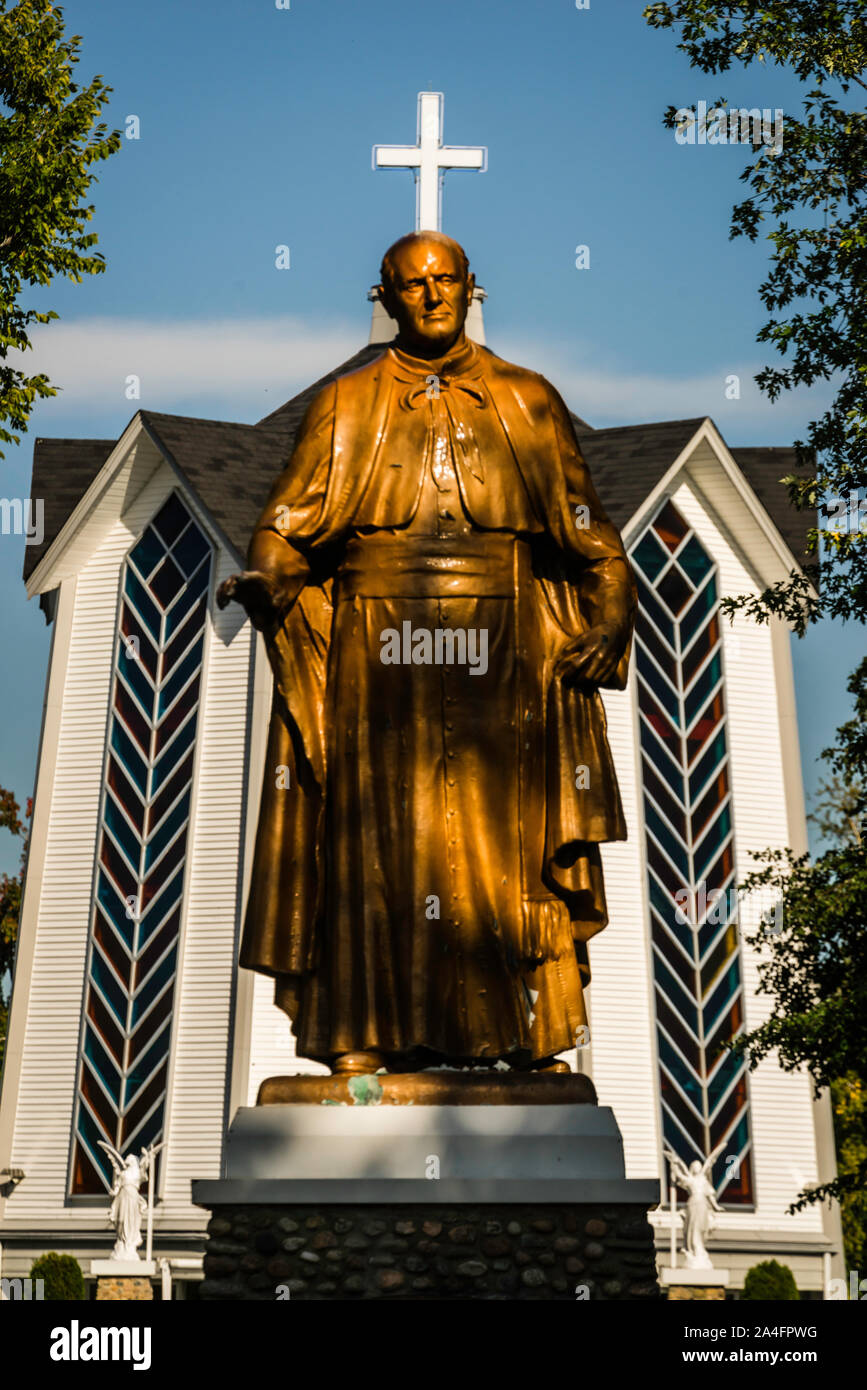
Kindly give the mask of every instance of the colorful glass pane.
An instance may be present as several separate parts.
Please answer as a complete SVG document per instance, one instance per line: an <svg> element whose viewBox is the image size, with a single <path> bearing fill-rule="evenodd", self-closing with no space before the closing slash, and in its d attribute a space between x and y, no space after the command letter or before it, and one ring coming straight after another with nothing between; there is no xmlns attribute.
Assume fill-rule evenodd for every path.
<svg viewBox="0 0 867 1390"><path fill-rule="evenodd" d="M736 1182L728 1169L713 1171L721 1201L732 1206L750 1202L753 1189L746 1062L724 1046L742 1032L741 967L736 898L730 891L734 880L733 827L727 768L728 752L717 585L713 560L670 499L631 550L639 591L636 656L647 873L656 1004L660 1099L664 1135L682 1161L703 1160L721 1140L731 1141L740 1166ZM713 889L719 890L721 900L715 907Z"/></svg>
<svg viewBox="0 0 867 1390"><path fill-rule="evenodd" d="M653 524L653 530L671 551L675 551L689 531L687 523L670 499L663 504L656 517Z"/></svg>
<svg viewBox="0 0 867 1390"><path fill-rule="evenodd" d="M121 578L122 603L116 652L97 881L89 950L69 1190L80 1195L106 1193L112 1174L99 1140L124 1151L162 1137L193 772L192 747L196 734L212 555L210 544L183 501L173 492L130 551Z"/></svg>

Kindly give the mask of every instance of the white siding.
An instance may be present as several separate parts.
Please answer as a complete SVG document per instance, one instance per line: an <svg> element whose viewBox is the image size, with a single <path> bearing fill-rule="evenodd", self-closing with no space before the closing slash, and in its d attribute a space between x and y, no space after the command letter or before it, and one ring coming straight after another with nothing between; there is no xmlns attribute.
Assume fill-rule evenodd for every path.
<svg viewBox="0 0 867 1390"><path fill-rule="evenodd" d="M606 885L611 915L609 927L591 943L592 1070L601 1101L613 1106L623 1134L629 1176L660 1175L651 967L647 945L648 914L637 781L640 772L630 714L635 702L634 673L628 693L605 696L612 747L631 840L605 848ZM738 614L733 625L722 623L737 880L744 878L753 865L749 851L785 846L789 836L771 632ZM821 1212L816 1207L790 1218L784 1211L803 1186L817 1182L814 1118L808 1077L783 1073L774 1060L767 1060L750 1077L750 1103L757 1210L720 1216L719 1231L784 1229L792 1236L822 1232ZM733 595L757 590L757 584L730 538L723 533L699 499L713 495L725 514L727 483L709 449L701 466L695 468L700 491L683 482L672 498L719 566L720 593ZM768 1015L770 1000L757 994L758 956L741 937L747 1027L752 1029ZM753 534L737 533L744 546L759 543L758 524L748 519ZM747 917L742 928L751 933L754 923Z"/></svg>
<svg viewBox="0 0 867 1390"><path fill-rule="evenodd" d="M323 1065L296 1055L295 1041L288 1016L274 1005L274 981L269 977L256 974L254 988L253 1018L250 1077L247 1104L254 1105L260 1083L269 1076L295 1074L327 1074L329 1069Z"/></svg>
<svg viewBox="0 0 867 1390"><path fill-rule="evenodd" d="M85 523L94 549L88 559L81 533L70 548L83 563L77 571L68 551L63 560L64 583L76 586L54 775L41 774L38 795L50 801L32 975L11 1154L11 1165L24 1169L26 1177L5 1204L5 1222L104 1227L104 1212L65 1206L83 994L121 565L131 544L178 481L171 469L148 458L145 487L133 488L131 472L124 467L124 490L110 489L116 501L129 500L122 518L108 519L104 506ZM190 1203L190 1178L218 1175L224 1124L227 1046L237 923L240 821L246 765L246 720L251 639L236 610L225 611L208 634L190 841L180 982L176 987L174 1060L164 1176L165 1199L156 1222L203 1224L206 1217ZM234 567L229 555L219 553L217 583Z"/></svg>
<svg viewBox="0 0 867 1390"><path fill-rule="evenodd" d="M247 713L252 630L238 605L213 610L213 625L208 635L203 701L200 711L195 788L189 844L179 989L175 1005L172 1076L166 1129L167 1149L163 1195L163 1220L195 1214L204 1224L206 1214L191 1204L190 1179L219 1177L225 1129L231 1006L237 944L240 853L247 758ZM215 586L236 569L236 562L223 551L218 556Z"/></svg>
<svg viewBox="0 0 867 1390"><path fill-rule="evenodd" d="M627 1177L646 1177L658 1174L658 1131L655 1028L649 979L649 953L644 899L645 869L638 781L633 675L626 691L604 693L610 745L620 787L629 839L602 847L609 926L589 942L592 979L588 992L592 1038L592 1073L601 1104L613 1106L623 1137Z"/></svg>

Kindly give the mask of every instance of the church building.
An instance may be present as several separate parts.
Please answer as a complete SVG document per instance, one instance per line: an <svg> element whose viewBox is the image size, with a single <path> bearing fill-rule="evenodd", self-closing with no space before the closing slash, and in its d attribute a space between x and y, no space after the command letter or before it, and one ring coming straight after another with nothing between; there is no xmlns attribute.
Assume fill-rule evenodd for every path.
<svg viewBox="0 0 867 1390"><path fill-rule="evenodd" d="M24 580L52 629L29 854L0 1108L0 1240L3 1276L25 1275L44 1250L70 1251L83 1265L108 1255L113 1237L107 1218L112 1171L100 1140L126 1154L164 1140L155 1177L154 1255L172 1269L175 1297L194 1296L209 1214L191 1203L191 1180L221 1176L225 1130L238 1107L252 1105L264 1077L323 1068L296 1056L289 1020L273 1003L273 982L237 966L263 776L272 682L263 642L238 605L217 608L215 589L242 565L253 526L311 400L326 383L385 352L394 326L377 303L368 345L255 425L138 411L118 439L36 439L31 496L44 499L45 539L26 549ZM729 446L709 417L596 430L591 401L575 401L574 429L604 507L620 531L636 572L640 609L628 686L603 698L630 838L602 847L610 924L590 944L589 1035L566 1059L593 1078L601 1104L612 1107L623 1137L627 1177L660 1179L662 1205L651 1213L661 1268L669 1263L668 1146L687 1164L723 1146L711 1172L722 1211L707 1248L737 1290L751 1265L772 1257L791 1267L800 1291L820 1297L828 1277L844 1274L839 1209L817 1206L787 1214L802 1188L830 1179L836 1168L829 1096L815 1100L807 1073L784 1073L772 1058L752 1071L722 1045L768 1015L770 999L757 991L759 955L746 938L775 928L777 907L736 892L764 847L806 850L807 838L789 634L783 624L721 619L720 597L760 591L789 575L803 558L807 518L791 509L780 479L796 466L792 449ZM484 344L480 290L467 323L468 336Z"/></svg>

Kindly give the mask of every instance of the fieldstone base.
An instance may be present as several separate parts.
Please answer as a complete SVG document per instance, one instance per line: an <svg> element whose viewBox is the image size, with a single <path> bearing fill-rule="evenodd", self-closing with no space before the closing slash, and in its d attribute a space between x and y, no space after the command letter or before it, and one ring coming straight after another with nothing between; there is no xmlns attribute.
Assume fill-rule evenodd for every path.
<svg viewBox="0 0 867 1390"><path fill-rule="evenodd" d="M440 1300L659 1300L653 1239L645 1207L632 1204L469 1204L413 1203L403 1204L224 1204L213 1208L200 1297L209 1300L343 1299Z"/></svg>
<svg viewBox="0 0 867 1390"><path fill-rule="evenodd" d="M725 1300L726 1292L724 1287L718 1286L695 1286L669 1285L667 1297L669 1301L708 1301Z"/></svg>
<svg viewBox="0 0 867 1390"><path fill-rule="evenodd" d="M145 1301L153 1299L153 1288L150 1279L139 1277L100 1277L97 1282L96 1301Z"/></svg>

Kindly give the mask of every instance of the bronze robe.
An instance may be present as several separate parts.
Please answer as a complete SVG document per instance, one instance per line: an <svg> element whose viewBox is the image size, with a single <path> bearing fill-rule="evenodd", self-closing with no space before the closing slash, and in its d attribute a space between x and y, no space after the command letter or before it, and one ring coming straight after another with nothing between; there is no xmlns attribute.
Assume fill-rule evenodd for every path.
<svg viewBox="0 0 867 1390"><path fill-rule="evenodd" d="M327 1061L344 1051L381 1050L405 1066L425 1060L505 1059L519 1065L569 1049L586 1017L581 983L589 978L585 942L607 922L598 843L626 836L599 693L553 678L555 660L588 625L613 621L630 635L635 603L633 579L622 546L591 485L567 410L549 383L473 345L437 363L415 361L395 349L323 390L308 410L287 468L274 486L251 543L248 568L268 570L281 583L283 620L267 637L276 693L240 964L277 976L276 998L295 1024L299 1054ZM467 665L383 664L383 633L411 629L486 632L488 668L484 675ZM628 642L614 684L625 685Z"/></svg>

